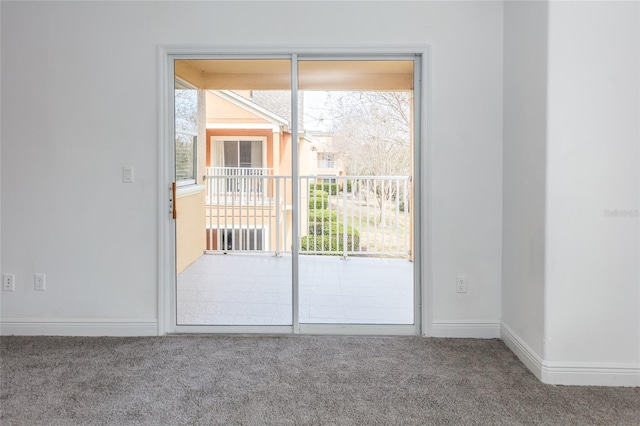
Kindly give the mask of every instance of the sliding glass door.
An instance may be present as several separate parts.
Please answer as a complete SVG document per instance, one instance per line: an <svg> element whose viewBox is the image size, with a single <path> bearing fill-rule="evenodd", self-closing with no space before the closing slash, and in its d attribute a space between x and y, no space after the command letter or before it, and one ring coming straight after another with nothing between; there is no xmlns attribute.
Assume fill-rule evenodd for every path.
<svg viewBox="0 0 640 426"><path fill-rule="evenodd" d="M175 184L174 191L176 278L172 293L175 304L175 332L359 333L412 334L419 332L418 275L415 241L417 209L414 167L420 147L416 146L416 72L420 65L417 55L379 56L368 58L331 57L294 55L193 58L178 56L172 58L174 88L173 103Z"/></svg>

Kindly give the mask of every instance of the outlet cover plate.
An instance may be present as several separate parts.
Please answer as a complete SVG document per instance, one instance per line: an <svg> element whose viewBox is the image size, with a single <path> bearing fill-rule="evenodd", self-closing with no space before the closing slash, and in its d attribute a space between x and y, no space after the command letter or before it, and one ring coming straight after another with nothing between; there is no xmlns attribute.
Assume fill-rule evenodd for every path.
<svg viewBox="0 0 640 426"><path fill-rule="evenodd" d="M3 283L2 290L5 291L14 291L15 287L15 275L13 274L3 274Z"/></svg>
<svg viewBox="0 0 640 426"><path fill-rule="evenodd" d="M40 291L45 291L46 287L46 278L45 274L40 273L36 273L34 276L34 286L35 290Z"/></svg>
<svg viewBox="0 0 640 426"><path fill-rule="evenodd" d="M467 276L464 275L460 275L456 277L456 292L459 293L466 293L467 291L467 284L468 280Z"/></svg>

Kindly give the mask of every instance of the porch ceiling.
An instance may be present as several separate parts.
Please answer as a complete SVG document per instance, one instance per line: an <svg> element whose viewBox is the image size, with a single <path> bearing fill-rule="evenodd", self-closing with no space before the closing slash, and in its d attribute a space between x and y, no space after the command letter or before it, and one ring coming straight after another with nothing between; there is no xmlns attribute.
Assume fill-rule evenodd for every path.
<svg viewBox="0 0 640 426"><path fill-rule="evenodd" d="M299 66L299 89L304 90L369 90L404 91L413 89L413 61L332 60L330 61L300 61ZM179 77L202 89L218 90L290 90L290 60L175 60L175 73Z"/></svg>

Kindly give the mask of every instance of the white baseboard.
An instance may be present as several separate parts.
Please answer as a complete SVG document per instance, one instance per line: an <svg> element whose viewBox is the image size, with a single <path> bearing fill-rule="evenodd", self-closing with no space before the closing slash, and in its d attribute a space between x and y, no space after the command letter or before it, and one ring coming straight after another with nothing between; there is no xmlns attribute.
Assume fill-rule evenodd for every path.
<svg viewBox="0 0 640 426"><path fill-rule="evenodd" d="M158 336L158 323L156 319L150 320L84 319L69 319L19 318L0 319L0 335L43 336L117 336L121 337L130 336Z"/></svg>
<svg viewBox="0 0 640 426"><path fill-rule="evenodd" d="M501 322L500 329L500 337L504 342L505 344L520 360L539 380L542 380L542 367L543 361L542 357L533 350L509 327L505 324Z"/></svg>
<svg viewBox="0 0 640 426"><path fill-rule="evenodd" d="M615 386L640 387L640 364L592 363L551 362L544 360L534 351L510 328L502 322L501 327L501 338L506 344L535 376L544 383L556 385L597 386Z"/></svg>
<svg viewBox="0 0 640 426"><path fill-rule="evenodd" d="M462 320L448 321L434 320L431 325L431 337L448 338L500 338L500 321L474 320Z"/></svg>
<svg viewBox="0 0 640 426"><path fill-rule="evenodd" d="M544 362L542 369L542 382L557 385L598 386L640 387L640 365L636 364L588 363L568 363Z"/></svg>

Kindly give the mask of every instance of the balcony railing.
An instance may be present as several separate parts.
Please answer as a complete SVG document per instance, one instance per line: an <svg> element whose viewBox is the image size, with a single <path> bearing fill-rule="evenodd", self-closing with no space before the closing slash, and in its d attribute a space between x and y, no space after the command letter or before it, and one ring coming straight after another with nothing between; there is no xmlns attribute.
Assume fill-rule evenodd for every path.
<svg viewBox="0 0 640 426"><path fill-rule="evenodd" d="M305 202L309 209L304 217L304 203L301 207L300 253L322 255L327 254L347 256L352 255L369 255L407 257L410 252L411 219L409 210L411 201L410 190L410 178L406 176L335 176L335 183L322 183L327 180L317 176L300 176L301 204Z"/></svg>
<svg viewBox="0 0 640 426"><path fill-rule="evenodd" d="M285 251L290 244L287 240L287 226L284 210L291 199L291 177L268 174L268 169L240 171L211 168L211 172L221 172L225 174L206 175L205 218L207 230L207 252L232 252L261 251L277 253Z"/></svg>
<svg viewBox="0 0 640 426"><path fill-rule="evenodd" d="M262 198L265 194L265 181L262 177L269 176L273 176L273 169L269 168L251 168L229 167L207 167L207 176L210 182L208 195L221 196L223 197L216 200L229 203L250 201L255 198ZM211 181L212 176L215 180ZM209 204L209 197L207 201Z"/></svg>
<svg viewBox="0 0 640 426"><path fill-rule="evenodd" d="M410 180L408 176L336 176L333 184L322 183L324 178L316 176L299 176L299 238L297 245L301 254L350 256L355 255L366 255L406 257L410 254L411 219L410 214L411 201ZM226 168L208 168L212 174L207 176L206 206L207 248L208 253L249 252L261 251L278 254L292 251L292 177L273 175L270 169L230 170Z"/></svg>
<svg viewBox="0 0 640 426"><path fill-rule="evenodd" d="M262 168L240 167L206 167L207 176L268 176L273 175L273 168Z"/></svg>

